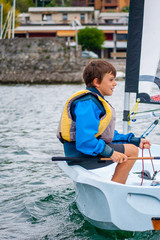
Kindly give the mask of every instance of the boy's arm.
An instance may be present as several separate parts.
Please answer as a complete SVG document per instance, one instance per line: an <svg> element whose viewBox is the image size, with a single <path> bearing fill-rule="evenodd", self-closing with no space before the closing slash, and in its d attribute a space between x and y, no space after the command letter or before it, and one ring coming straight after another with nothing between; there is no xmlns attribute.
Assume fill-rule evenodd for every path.
<svg viewBox="0 0 160 240"><path fill-rule="evenodd" d="M150 141L146 139L142 138L139 138L135 137L133 133L123 134L118 133L117 129L116 131L115 129L113 141L111 142L116 143L114 142L130 143L136 145L136 146L142 148L140 149L147 148L149 149L151 145Z"/></svg>
<svg viewBox="0 0 160 240"><path fill-rule="evenodd" d="M119 142L126 143L130 143L135 145L139 147L140 141L141 143L141 138L134 137L136 136L132 133L124 134L117 133L119 132L116 130L114 132L114 136L112 142L114 143L118 142L121 143Z"/></svg>
<svg viewBox="0 0 160 240"><path fill-rule="evenodd" d="M76 146L77 150L89 155L96 156L99 154L101 154L107 157L110 157L113 153L113 149L107 145L105 143L102 139L97 139L94 135L98 132L100 119L99 117L101 113L101 111L98 107L95 102L90 99L91 100L81 101L77 102L74 110L76 117Z"/></svg>

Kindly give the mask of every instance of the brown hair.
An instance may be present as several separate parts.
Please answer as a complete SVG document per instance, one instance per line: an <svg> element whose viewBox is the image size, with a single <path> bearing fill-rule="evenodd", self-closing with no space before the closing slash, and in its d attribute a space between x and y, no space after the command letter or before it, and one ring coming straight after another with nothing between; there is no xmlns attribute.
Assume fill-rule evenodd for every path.
<svg viewBox="0 0 160 240"><path fill-rule="evenodd" d="M102 81L103 77L106 73L110 73L114 75L115 78L116 74L116 70L113 65L106 61L100 59L98 60L91 60L86 66L83 72L83 78L86 85L86 86L90 87L93 86L93 80L96 78L98 78L100 84Z"/></svg>

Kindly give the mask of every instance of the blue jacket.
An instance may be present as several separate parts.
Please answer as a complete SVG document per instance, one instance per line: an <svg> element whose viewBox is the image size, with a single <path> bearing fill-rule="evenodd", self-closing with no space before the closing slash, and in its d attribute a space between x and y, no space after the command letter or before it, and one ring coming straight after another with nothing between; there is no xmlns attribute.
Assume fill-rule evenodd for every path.
<svg viewBox="0 0 160 240"><path fill-rule="evenodd" d="M102 111L92 99L88 99L90 100L80 101L82 100L76 101L76 102L75 106L74 104L74 115L76 119L76 140L75 145L76 149L84 154L95 156L99 155L100 154L104 156L109 157L113 154L113 149L109 146L101 139L96 139L95 135L98 131L99 124L100 120L100 116L102 113ZM131 139L134 138L134 134L130 133L125 135L123 134L119 134L115 129L113 140L112 144L113 143L127 143L131 142ZM86 88L89 90L97 93L102 97L103 97L96 88ZM138 141L136 137L137 144L139 145L139 139ZM84 120L87 119L87 121Z"/></svg>

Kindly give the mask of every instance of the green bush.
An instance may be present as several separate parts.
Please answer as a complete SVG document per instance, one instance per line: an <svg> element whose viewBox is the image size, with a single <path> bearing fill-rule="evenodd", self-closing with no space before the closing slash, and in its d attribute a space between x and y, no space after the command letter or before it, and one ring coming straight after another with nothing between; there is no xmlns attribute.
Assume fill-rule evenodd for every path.
<svg viewBox="0 0 160 240"><path fill-rule="evenodd" d="M105 36L102 30L99 30L99 29L95 27L91 28L87 27L84 29L79 30L78 35L78 42L82 47L83 51L85 49L93 51L96 49L100 49L102 48L102 44L103 44L105 40Z"/></svg>

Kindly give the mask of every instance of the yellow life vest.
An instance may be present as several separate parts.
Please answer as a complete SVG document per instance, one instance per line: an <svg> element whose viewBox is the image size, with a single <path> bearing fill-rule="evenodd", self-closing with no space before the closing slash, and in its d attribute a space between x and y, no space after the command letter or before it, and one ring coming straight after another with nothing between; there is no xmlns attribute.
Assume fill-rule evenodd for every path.
<svg viewBox="0 0 160 240"><path fill-rule="evenodd" d="M105 115L100 118L100 122L98 131L95 135L96 138L100 137L104 132L110 123L112 118L112 109L109 103L106 102L102 97L95 93L88 90L81 90L72 95L67 101L64 108L61 118L57 134L57 137L61 140L70 142L75 141L76 127L75 128L76 124L75 122L72 118L71 111L71 106L73 102L84 95L91 94L95 96L102 104L105 110ZM113 129L111 136L109 137L113 138L113 135L114 130Z"/></svg>

